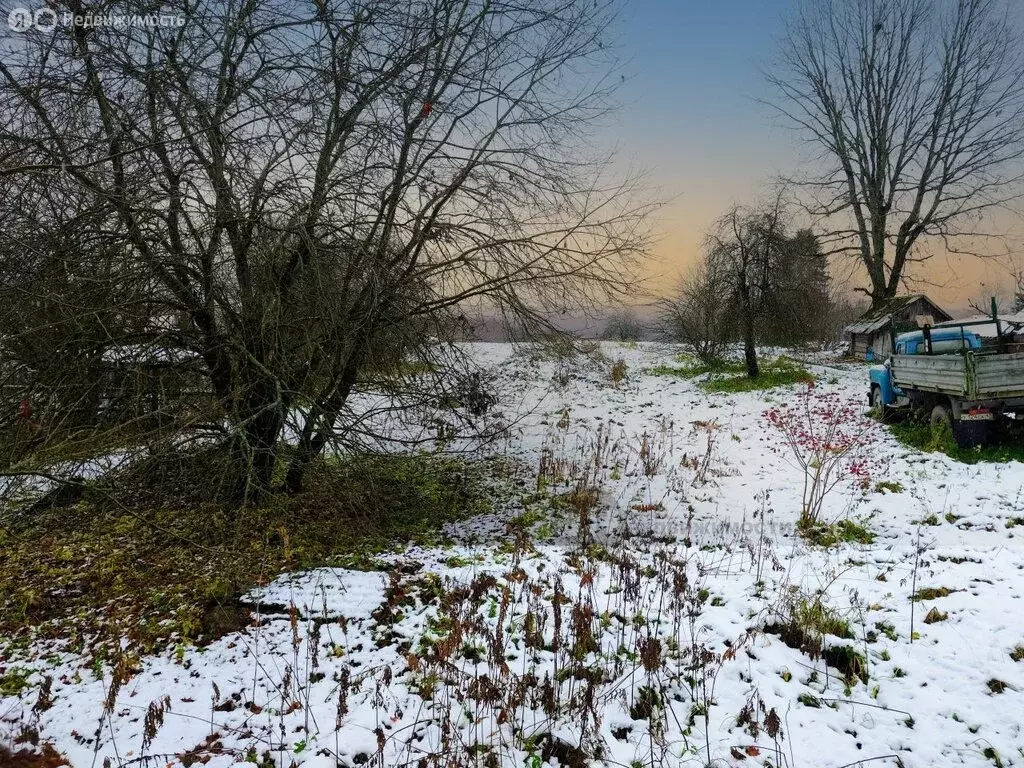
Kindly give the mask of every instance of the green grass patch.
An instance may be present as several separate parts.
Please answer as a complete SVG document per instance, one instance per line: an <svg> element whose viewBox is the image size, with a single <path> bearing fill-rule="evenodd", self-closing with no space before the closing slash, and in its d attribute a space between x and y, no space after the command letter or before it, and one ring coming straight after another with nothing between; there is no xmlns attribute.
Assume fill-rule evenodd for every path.
<svg viewBox="0 0 1024 768"><path fill-rule="evenodd" d="M919 417L887 425L893 435L903 446L926 452L941 452L957 461L967 464L986 463L1005 463L1011 461L1024 462L1024 443L1017 434L1015 440L1010 436L987 445L964 448L958 447L948 429L934 431L928 422Z"/></svg>
<svg viewBox="0 0 1024 768"><path fill-rule="evenodd" d="M834 546L840 543L848 543L871 544L875 539L875 534L862 524L852 520L845 519L832 523L813 522L802 518L798 525L798 531L803 538L810 543L817 546L827 547Z"/></svg>
<svg viewBox="0 0 1024 768"><path fill-rule="evenodd" d="M723 360L703 362L687 356L681 356L677 358L678 365L662 365L647 369L648 374L688 379L703 376L707 377L698 385L707 392L741 392L763 390L800 383L813 382L815 377L796 361L784 356L774 359L767 358L760 361L760 375L753 379L747 377L745 361Z"/></svg>
<svg viewBox="0 0 1024 768"><path fill-rule="evenodd" d="M765 633L776 634L788 646L808 654L813 658L822 657L827 664L841 671L848 686L859 680L868 683L868 665L866 657L849 645L824 645L825 635L853 640L855 636L848 621L823 602L820 594L811 598L804 596L793 600L788 604L786 620L780 623L769 624L764 627Z"/></svg>
<svg viewBox="0 0 1024 768"><path fill-rule="evenodd" d="M824 604L820 599L810 600L799 600L794 607L792 619L804 632L812 631L822 635L832 635L846 639L854 639L854 634L847 619L840 616L836 610Z"/></svg>
<svg viewBox="0 0 1024 768"><path fill-rule="evenodd" d="M789 647L812 653L820 652L822 645L822 639L826 634L845 639L854 639L854 634L847 619L843 618L835 609L825 604L820 594L812 597L793 594L786 600L784 620L767 624L763 627L766 633L778 635Z"/></svg>
<svg viewBox="0 0 1024 768"><path fill-rule="evenodd" d="M929 587L920 589L910 598L915 601L923 601L944 598L957 591L946 587Z"/></svg>
<svg viewBox="0 0 1024 768"><path fill-rule="evenodd" d="M13 667L0 674L0 695L7 696L18 696L23 690L29 686L29 679L30 671L17 667Z"/></svg>
<svg viewBox="0 0 1024 768"><path fill-rule="evenodd" d="M801 693L797 699L799 703L811 708L821 708L821 700L809 693Z"/></svg>
<svg viewBox="0 0 1024 768"><path fill-rule="evenodd" d="M947 620L948 616L948 613L940 611L937 607L932 607L927 613L923 620L925 624L931 624L941 622Z"/></svg>
<svg viewBox="0 0 1024 768"><path fill-rule="evenodd" d="M718 393L732 393L765 390L802 383L811 383L815 381L814 376L796 361L786 357L780 357L774 360L761 361L759 377L749 378L745 372L745 366L741 367L741 373L729 375L712 374L698 385L707 392Z"/></svg>
<svg viewBox="0 0 1024 768"><path fill-rule="evenodd" d="M867 658L850 645L837 645L825 648L822 652L822 657L825 662L839 670L843 675L845 681L848 685L852 685L858 679L866 685L869 679Z"/></svg>
<svg viewBox="0 0 1024 768"><path fill-rule="evenodd" d="M87 646L99 658L113 650L124 636L135 653L149 653L174 644L208 640L249 622L249 611L238 599L255 586L269 582L282 572L322 566L381 567L375 555L412 541L438 544L442 525L489 511L501 486L493 479L504 470L490 462L469 462L456 457L422 456L370 456L322 461L312 467L304 493L272 496L263 506L231 509L211 502L154 506L149 488L124 493L112 482L109 493L89 492L76 506L9 515L0 526L0 637L16 640L36 633L68 641L74 649ZM189 478L151 480L150 485L183 482ZM159 492L164 499L173 498L164 486Z"/></svg>
<svg viewBox="0 0 1024 768"><path fill-rule="evenodd" d="M876 483L874 488L875 492L883 494L887 492L895 494L904 492L904 487L900 482L886 481L881 481Z"/></svg>
<svg viewBox="0 0 1024 768"><path fill-rule="evenodd" d="M997 768L1003 768L1003 763L996 749L990 746L987 746L982 751L983 757L992 761Z"/></svg>
<svg viewBox="0 0 1024 768"><path fill-rule="evenodd" d="M745 372L747 366L742 362L723 360L718 360L710 362L701 362L693 358L681 357L676 359L683 364L675 366L667 365L661 365L647 369L646 372L653 375L666 376L681 378L692 378L707 374L736 374Z"/></svg>
<svg viewBox="0 0 1024 768"><path fill-rule="evenodd" d="M885 621L880 621L875 623L875 627L876 631L884 635L891 640L895 642L898 638L898 635L893 624Z"/></svg>

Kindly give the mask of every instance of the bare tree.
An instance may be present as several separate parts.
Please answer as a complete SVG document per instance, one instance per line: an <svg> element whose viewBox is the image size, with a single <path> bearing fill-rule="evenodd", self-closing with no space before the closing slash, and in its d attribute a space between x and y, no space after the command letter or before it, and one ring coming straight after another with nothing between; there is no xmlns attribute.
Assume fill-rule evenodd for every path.
<svg viewBox="0 0 1024 768"><path fill-rule="evenodd" d="M220 413L209 421L235 460L238 498L257 498L268 491L285 429L295 434L284 485L297 491L312 458L351 432L358 418L349 408L353 393L380 386L380 376L411 352L429 357L460 321L460 304L481 301L522 324L543 324L545 314L620 299L629 291L632 264L643 253L645 204L634 202L632 183L607 178L605 161L586 152L588 128L609 109L611 63L603 37L615 9L589 0L429 0L409 3L384 0L244 0L227 3L202 0L176 7L182 22L173 26L32 29L7 46L0 60L0 175L9 194L0 205L0 226L6 263L25 250L48 259L44 232L87 227L90 259L106 253L112 282L122 274L146 274L144 301L148 317L174 317L173 344L196 355ZM90 217L80 221L77 205L60 201L88 201ZM146 14L142 3L128 2L121 12Z"/></svg>
<svg viewBox="0 0 1024 768"><path fill-rule="evenodd" d="M779 107L815 148L827 171L821 177L799 179L812 194L811 211L820 216L845 218L850 225L835 225L830 250L855 254L866 273L870 287L861 289L876 307L896 294L910 264L928 257L921 247L927 237L941 238L950 250L958 250L958 236L977 235L982 214L1018 196L1024 141L1024 61L1020 30L998 0L816 0L805 2L792 18L780 50L780 65L768 78L785 99Z"/></svg>
<svg viewBox="0 0 1024 768"><path fill-rule="evenodd" d="M1020 272L1014 272L1014 293L1011 311L1016 314L1024 310L1024 273Z"/></svg>
<svg viewBox="0 0 1024 768"><path fill-rule="evenodd" d="M759 374L756 346L756 330L758 321L766 309L773 294L773 282L779 273L778 262L787 244L785 232L786 224L783 197L780 192L769 202L751 207L734 206L716 222L707 238L706 253L708 268L715 276L714 280L727 287L727 292L738 315L747 373L750 378L756 378Z"/></svg>
<svg viewBox="0 0 1024 768"><path fill-rule="evenodd" d="M1010 286L1011 298L1009 303L1010 311L1014 313L1024 311L1024 264L1022 264L1020 259L1011 256L1008 260L1007 269L1013 284Z"/></svg>
<svg viewBox="0 0 1024 768"><path fill-rule="evenodd" d="M608 341L631 342L641 340L644 334L644 327L634 311L628 308L614 311L608 318L602 331L601 338Z"/></svg>
<svg viewBox="0 0 1024 768"><path fill-rule="evenodd" d="M683 344L687 350L705 364L713 364L721 359L729 338L730 324L728 314L731 302L728 285L702 260L693 266L682 278L676 296L660 302L661 328L668 338Z"/></svg>
<svg viewBox="0 0 1024 768"><path fill-rule="evenodd" d="M837 285L831 285L830 290L827 315L823 319L821 337L819 341L826 345L832 345L843 343L843 329L864 315L870 306L863 297L850 297L847 286Z"/></svg>

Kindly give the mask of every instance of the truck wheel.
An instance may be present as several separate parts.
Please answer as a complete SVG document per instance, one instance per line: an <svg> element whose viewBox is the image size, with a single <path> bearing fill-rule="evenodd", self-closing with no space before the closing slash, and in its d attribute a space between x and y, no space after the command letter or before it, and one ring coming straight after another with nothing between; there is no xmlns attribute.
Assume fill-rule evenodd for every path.
<svg viewBox="0 0 1024 768"><path fill-rule="evenodd" d="M884 422L888 421L891 413L884 403L881 387L877 385L873 385L871 389L871 407L877 417Z"/></svg>
<svg viewBox="0 0 1024 768"><path fill-rule="evenodd" d="M941 404L937 404L932 408L930 419L930 424L933 437L939 437L940 432L948 431L949 436L953 436L953 421L950 409L947 405Z"/></svg>

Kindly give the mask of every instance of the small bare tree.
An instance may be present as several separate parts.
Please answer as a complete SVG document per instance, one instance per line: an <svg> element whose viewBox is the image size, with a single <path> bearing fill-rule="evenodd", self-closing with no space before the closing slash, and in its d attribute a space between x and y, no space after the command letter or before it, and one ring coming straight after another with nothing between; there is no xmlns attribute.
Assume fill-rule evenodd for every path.
<svg viewBox="0 0 1024 768"><path fill-rule="evenodd" d="M666 337L680 343L702 363L713 364L721 359L729 339L729 322L728 315L731 299L726 283L702 260L693 266L682 278L676 296L663 300L660 304L661 328Z"/></svg>
<svg viewBox="0 0 1024 768"><path fill-rule="evenodd" d="M1011 311L1016 314L1024 310L1024 273L1020 272L1015 272L1013 276L1014 278L1014 296Z"/></svg>
<svg viewBox="0 0 1024 768"><path fill-rule="evenodd" d="M1007 269L1009 273L1012 283L1009 289L1012 294L1012 298L1009 303L1010 311L1014 313L1024 311L1024 264L1021 263L1021 259L1010 256L1008 260Z"/></svg>
<svg viewBox="0 0 1024 768"><path fill-rule="evenodd" d="M630 309L621 309L613 312L608 318L602 331L601 338L605 340L624 342L633 342L641 340L644 334L644 327L634 311Z"/></svg>
<svg viewBox="0 0 1024 768"><path fill-rule="evenodd" d="M831 251L855 254L867 275L869 288L860 288L876 307L895 295L911 263L927 258L921 247L927 237L940 237L950 250L956 250L959 235L981 235L979 221L985 212L1009 202L1019 194L1024 143L1024 49L1019 28L999 0L807 0L793 16L781 45L779 66L768 76L785 100L779 107L814 147L826 170L823 176L798 180L811 194L811 213L851 222L833 226Z"/></svg>
<svg viewBox="0 0 1024 768"><path fill-rule="evenodd" d="M389 385L407 355L448 360L443 343L460 323L462 304L483 304L524 325L543 325L545 315L621 300L630 290L632 265L645 248L645 204L635 202L630 182L606 179L606 162L585 152L587 129L608 110L613 87L603 35L614 14L613 4L586 0L428 0L411 4L377 0L243 0L234 4L204 0L174 7L182 22L171 26L32 28L0 56L0 175L7 192L0 204L0 248L6 266L28 252L34 265L54 260L47 233L83 230L89 235L75 247L104 264L89 278L117 283L123 275L145 275L135 307L146 318L174 317L173 335L152 321L135 328L195 355L217 410L205 421L237 468L237 499L266 495L282 456L287 456L284 486L298 491L310 462L328 446L352 436L361 417L350 408L354 393ZM92 348L111 343L110 327L93 325ZM118 11L146 15L147 4L131 1ZM284 433L293 434L294 450L280 453ZM28 284L15 278L8 285L12 298ZM72 293L59 289L52 299L69 301Z"/></svg>

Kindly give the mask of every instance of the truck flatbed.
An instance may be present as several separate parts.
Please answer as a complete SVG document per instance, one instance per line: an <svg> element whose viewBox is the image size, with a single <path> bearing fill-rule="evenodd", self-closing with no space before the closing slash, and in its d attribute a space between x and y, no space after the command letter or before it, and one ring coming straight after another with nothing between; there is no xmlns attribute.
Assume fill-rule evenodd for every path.
<svg viewBox="0 0 1024 768"><path fill-rule="evenodd" d="M1007 353L968 351L960 353L933 355L896 355L892 356L891 373L893 384L903 390L919 390L945 394L969 401L993 401L1024 397L1024 352Z"/></svg>

